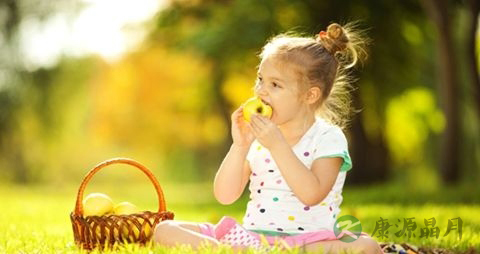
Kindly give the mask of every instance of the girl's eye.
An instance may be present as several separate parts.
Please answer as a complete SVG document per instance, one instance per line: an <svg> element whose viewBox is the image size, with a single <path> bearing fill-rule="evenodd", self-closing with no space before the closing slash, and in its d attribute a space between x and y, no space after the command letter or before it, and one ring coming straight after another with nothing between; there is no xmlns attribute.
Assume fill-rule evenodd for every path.
<svg viewBox="0 0 480 254"><path fill-rule="evenodd" d="M262 83L262 78L258 77L257 76L256 83L255 81L256 85L258 85Z"/></svg>
<svg viewBox="0 0 480 254"><path fill-rule="evenodd" d="M280 87L277 83L274 82L273 81L272 86L276 88L280 88Z"/></svg>

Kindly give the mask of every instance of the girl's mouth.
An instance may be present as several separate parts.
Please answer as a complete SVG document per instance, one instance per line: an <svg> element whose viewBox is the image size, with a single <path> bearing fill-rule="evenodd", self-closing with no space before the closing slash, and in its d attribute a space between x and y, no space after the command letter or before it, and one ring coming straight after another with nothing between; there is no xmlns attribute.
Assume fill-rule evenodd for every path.
<svg viewBox="0 0 480 254"><path fill-rule="evenodd" d="M271 114L270 119L273 117L274 113L274 109L270 103L263 99L261 99L262 103L266 105L271 108Z"/></svg>
<svg viewBox="0 0 480 254"><path fill-rule="evenodd" d="M271 104L266 101L262 99L261 100L264 104L269 106L271 107L273 106L269 105Z"/></svg>

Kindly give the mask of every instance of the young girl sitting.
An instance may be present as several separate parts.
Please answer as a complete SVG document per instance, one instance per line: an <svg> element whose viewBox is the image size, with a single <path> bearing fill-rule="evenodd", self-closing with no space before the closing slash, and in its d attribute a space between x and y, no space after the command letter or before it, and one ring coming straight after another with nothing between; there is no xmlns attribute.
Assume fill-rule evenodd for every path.
<svg viewBox="0 0 480 254"><path fill-rule="evenodd" d="M340 127L344 126L350 111L348 93L349 79L346 70L356 64L363 50L359 45L364 45L359 36L347 27L333 24L313 38L294 37L285 35L274 37L263 47L254 94L272 108L273 113L270 119L259 115L253 115L249 123L244 120L242 106L232 113L232 130L233 143L217 172L214 184L214 195L221 204L230 204L238 199L249 181L250 199L241 225L231 218L225 217L217 224L164 221L155 228L154 240L162 245L173 246L180 244L188 244L195 248L206 243L213 245L227 244L237 248L262 248L262 238L272 244L282 242L285 247L300 247L308 251L323 250L330 253L350 250L363 253L382 253L378 244L364 233L351 243L339 240L334 233L334 225L340 211L341 195L347 171L352 167L347 141Z"/></svg>

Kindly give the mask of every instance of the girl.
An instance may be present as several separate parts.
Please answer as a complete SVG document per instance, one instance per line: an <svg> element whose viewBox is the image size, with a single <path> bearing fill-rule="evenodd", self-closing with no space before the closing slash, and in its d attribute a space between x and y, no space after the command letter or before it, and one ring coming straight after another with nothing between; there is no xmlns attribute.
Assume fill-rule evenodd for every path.
<svg viewBox="0 0 480 254"><path fill-rule="evenodd" d="M340 127L344 125L350 109L347 89L351 81L346 74L346 70L354 65L364 52L360 45L366 44L348 26L344 27L334 23L314 38L293 37L285 35L277 36L267 43L260 55L261 60L254 93L266 104L272 107L273 113L270 119L254 114L249 123L244 120L242 106L232 114L232 131L233 142L216 175L214 183L214 195L221 204L231 204L240 197L248 181L251 194L241 226L233 218L225 217L216 225L205 223L199 224L174 221L165 221L156 226L154 238L158 243L169 246L188 244L195 248L205 243L213 245L228 244L236 248L261 247L262 239L270 244L281 242L284 247L300 246L309 252L321 249L327 252L337 252L349 249L366 253L382 253L379 245L372 239L364 235L349 243L339 240L333 232L342 199L341 193L347 171L352 167L346 139Z"/></svg>

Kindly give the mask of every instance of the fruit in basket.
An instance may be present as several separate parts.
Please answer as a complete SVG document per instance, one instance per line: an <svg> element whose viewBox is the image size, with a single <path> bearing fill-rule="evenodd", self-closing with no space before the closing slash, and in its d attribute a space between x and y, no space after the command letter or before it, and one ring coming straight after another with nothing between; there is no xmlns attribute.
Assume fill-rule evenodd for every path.
<svg viewBox="0 0 480 254"><path fill-rule="evenodd" d="M125 215L137 213L140 211L137 206L129 202L122 202L115 205L114 210L114 214L121 215Z"/></svg>
<svg viewBox="0 0 480 254"><path fill-rule="evenodd" d="M154 227L156 225L153 225L154 220L152 217L150 220L150 224L147 222L145 222L145 228L144 226L145 230L144 231L146 236L148 236L152 234L153 233L152 231L152 227L150 225L151 223ZM142 225L143 223L145 221L142 221Z"/></svg>
<svg viewBox="0 0 480 254"><path fill-rule="evenodd" d="M140 235L140 231L138 228L136 223L134 223L130 220L123 225L124 226L122 230L123 238L123 239L127 239L132 242L134 242L139 239ZM137 217L136 219L140 224L146 237L151 236L152 232L152 228L149 223L145 221L145 219ZM131 228L133 233L133 236L128 234L130 233L129 228ZM154 220L153 218L150 221L152 225Z"/></svg>
<svg viewBox="0 0 480 254"><path fill-rule="evenodd" d="M89 193L83 201L83 204L84 216L100 216L105 215L112 212L113 210L113 206L114 204L112 200L108 195L101 193Z"/></svg>
<svg viewBox="0 0 480 254"><path fill-rule="evenodd" d="M243 107L243 114L246 121L250 122L251 118L252 115L257 114L261 115L265 117L270 118L272 114L272 108L261 100L259 97L254 97L249 99L248 99L245 103Z"/></svg>

